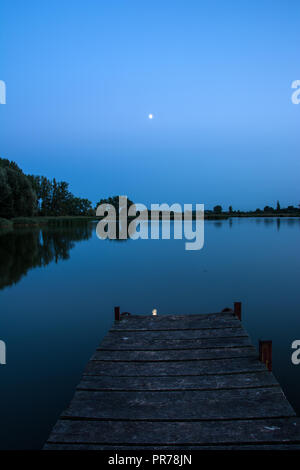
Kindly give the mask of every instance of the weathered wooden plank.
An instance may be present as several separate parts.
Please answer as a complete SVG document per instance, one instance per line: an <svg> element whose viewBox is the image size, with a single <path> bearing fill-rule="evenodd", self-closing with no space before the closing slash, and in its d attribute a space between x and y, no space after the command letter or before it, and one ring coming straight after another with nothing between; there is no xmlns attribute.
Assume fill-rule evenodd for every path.
<svg viewBox="0 0 300 470"><path fill-rule="evenodd" d="M189 422L161 422L133 421L105 421L59 420L53 430L48 442L57 443L72 443L97 445L104 444L123 445L163 445L167 447L171 445L192 445L196 446L203 445L211 445L258 444L265 444L269 445L277 443L282 445L291 443L300 444L300 422L299 418L272 419L213 421Z"/></svg>
<svg viewBox="0 0 300 470"><path fill-rule="evenodd" d="M58 450L73 451L71 450L100 451L159 451L157 452L166 451L170 454L170 452L179 451L186 454L189 451L197 450L204 451L230 451L234 450L243 451L286 451L300 451L300 444L285 444L275 443L270 445L266 444L262 444L258 445L254 444L248 445L205 445L199 446L181 445L180 447L169 444L168 446L150 446L152 445L144 446L130 445L126 446L118 445L116 449L116 444L107 445L82 444L70 443L66 444L46 443L43 450L55 451Z"/></svg>
<svg viewBox="0 0 300 470"><path fill-rule="evenodd" d="M213 419L217 420L230 419L245 419L291 416L295 414L279 386L271 388L241 389L205 391L158 391L154 392L146 391L125 392L89 391L77 391L69 407L64 413L64 417L100 419L149 420L188 420Z"/></svg>
<svg viewBox="0 0 300 470"><path fill-rule="evenodd" d="M157 390L209 390L218 389L249 388L275 386L279 386L272 373L265 371L240 374L209 376L185 376L169 377L165 376L157 377L118 377L96 376L84 376L77 388L81 390L138 390L142 391Z"/></svg>
<svg viewBox="0 0 300 470"><path fill-rule="evenodd" d="M232 312L212 312L214 313L196 314L162 314L154 316L152 315L145 315L141 314L135 315L129 315L121 316L120 322L115 323L119 323L135 321L141 322L151 320L155 321L157 323L164 322L165 320L169 320L180 323L190 319L195 320L219 319L219 318L230 319L237 316Z"/></svg>
<svg viewBox="0 0 300 470"><path fill-rule="evenodd" d="M85 370L84 375L128 376L174 376L203 375L228 374L266 370L265 366L256 359L257 358L245 358L224 359L216 360L183 361L149 362L129 362L89 361Z"/></svg>
<svg viewBox="0 0 300 470"><path fill-rule="evenodd" d="M253 347L247 347L243 348L234 348L206 349L180 350L172 351L174 350L160 351L105 351L97 350L90 360L113 361L136 361L140 362L151 361L155 362L166 361L183 361L205 359L233 358L236 357L258 357L257 350Z"/></svg>
<svg viewBox="0 0 300 470"><path fill-rule="evenodd" d="M247 336L244 329L241 327L231 328L233 327L223 327L225 328L209 329L187 330L179 330L167 331L163 330L159 331L115 331L110 330L109 336L114 335L116 343L118 343L120 338L128 338L127 341L136 339L138 341L143 341L144 339L148 339L148 341L163 340L188 340L192 341L196 339L206 338L213 337L218 338L222 337L222 338Z"/></svg>
<svg viewBox="0 0 300 470"><path fill-rule="evenodd" d="M115 323L111 329L111 331L136 331L153 330L157 331L164 330L186 330L208 328L236 327L240 327L241 324L237 317L233 314L227 314L225 315L221 314L204 317L200 315L196 316L182 316L179 318L175 316L167 316L157 317L153 316L145 317L125 317L120 321Z"/></svg>
<svg viewBox="0 0 300 470"><path fill-rule="evenodd" d="M252 346L249 336L225 337L218 338L212 337L207 337L200 339L175 340L161 339L152 340L145 337L142 339L134 337L129 338L124 335L121 335L116 338L115 334L108 334L101 343L99 348L96 350L141 350L160 350L193 349L224 348L230 348L248 346Z"/></svg>
<svg viewBox="0 0 300 470"><path fill-rule="evenodd" d="M205 315L122 317L121 321L116 323L89 362L71 404L54 428L45 449L108 449L112 450L153 449L161 450L192 449L242 449L300 447L300 422L275 379L258 360L257 354L239 320L231 312Z"/></svg>

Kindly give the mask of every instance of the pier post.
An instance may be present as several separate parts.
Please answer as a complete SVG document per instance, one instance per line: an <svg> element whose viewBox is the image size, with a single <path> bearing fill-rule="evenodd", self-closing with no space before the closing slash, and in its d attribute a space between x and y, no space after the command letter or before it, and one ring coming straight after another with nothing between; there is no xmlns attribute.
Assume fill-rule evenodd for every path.
<svg viewBox="0 0 300 470"><path fill-rule="evenodd" d="M120 307L118 306L116 307L114 307L115 317L115 321L120 321Z"/></svg>
<svg viewBox="0 0 300 470"><path fill-rule="evenodd" d="M241 321L241 302L234 302L234 312L236 316L237 316L240 321Z"/></svg>
<svg viewBox="0 0 300 470"><path fill-rule="evenodd" d="M259 358L262 363L264 363L269 371L272 371L272 341L270 340L259 340Z"/></svg>

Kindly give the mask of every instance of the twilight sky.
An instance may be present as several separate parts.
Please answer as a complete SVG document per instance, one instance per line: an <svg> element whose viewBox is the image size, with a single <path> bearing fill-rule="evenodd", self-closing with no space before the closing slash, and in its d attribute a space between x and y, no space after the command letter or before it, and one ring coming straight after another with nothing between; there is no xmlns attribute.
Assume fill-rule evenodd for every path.
<svg viewBox="0 0 300 470"><path fill-rule="evenodd" d="M70 182L71 191L94 202L104 197L116 194L127 194L133 201L144 203L204 203L207 209L218 203L244 209L274 205L278 198L282 205L300 203L299 183L300 169L300 105L293 105L291 83L300 78L300 4L298 0L217 1L181 0L0 0L0 79L7 83L7 105L0 105L0 156L16 161L26 173L41 174Z"/></svg>

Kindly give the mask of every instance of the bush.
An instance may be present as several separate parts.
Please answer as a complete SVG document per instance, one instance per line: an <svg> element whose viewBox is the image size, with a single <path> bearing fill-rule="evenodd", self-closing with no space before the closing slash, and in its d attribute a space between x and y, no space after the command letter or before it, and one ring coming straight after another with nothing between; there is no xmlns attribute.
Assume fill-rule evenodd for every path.
<svg viewBox="0 0 300 470"><path fill-rule="evenodd" d="M265 206L263 210L265 212L273 212L274 210L274 208L270 206Z"/></svg>

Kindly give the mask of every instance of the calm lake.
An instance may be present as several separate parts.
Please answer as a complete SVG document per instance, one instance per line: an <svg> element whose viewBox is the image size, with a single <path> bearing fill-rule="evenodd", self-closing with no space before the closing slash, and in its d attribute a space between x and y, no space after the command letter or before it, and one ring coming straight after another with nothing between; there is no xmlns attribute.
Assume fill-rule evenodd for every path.
<svg viewBox="0 0 300 470"><path fill-rule="evenodd" d="M1 416L0 449L38 449L42 447L59 415L67 406L89 358L113 322L113 306L120 305L121 309L136 314L149 314L156 307L159 315L170 313L176 314L217 312L237 301L242 301L242 321L256 347L259 339L273 339L273 370L292 406L300 415L300 367L291 363L291 343L300 337L300 252L299 247L300 219L278 218L241 219L219 221L205 221L205 243L201 251L185 251L185 240L136 240L120 241L98 240L95 223L80 227L52 229L18 229L13 232L0 234L0 339L6 342L8 364L0 366L0 412Z"/></svg>

